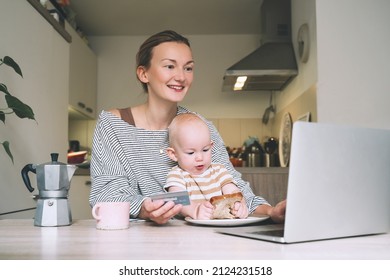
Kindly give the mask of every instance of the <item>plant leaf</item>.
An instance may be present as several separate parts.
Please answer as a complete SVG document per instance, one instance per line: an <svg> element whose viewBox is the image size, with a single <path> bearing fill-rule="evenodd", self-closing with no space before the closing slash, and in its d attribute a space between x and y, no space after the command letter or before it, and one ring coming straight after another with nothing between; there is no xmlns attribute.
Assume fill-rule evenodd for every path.
<svg viewBox="0 0 390 280"><path fill-rule="evenodd" d="M3 59L3 62L7 65L13 68L15 72L19 74L22 78L23 76L21 69L17 63L10 57L9 56L5 56Z"/></svg>
<svg viewBox="0 0 390 280"><path fill-rule="evenodd" d="M14 112L19 118L26 118L35 120L34 113L30 106L29 106L21 101L17 98L13 96L9 95L6 95L5 98L8 105Z"/></svg>
<svg viewBox="0 0 390 280"><path fill-rule="evenodd" d="M0 120L3 121L4 125L5 123L5 113L2 111L0 111Z"/></svg>
<svg viewBox="0 0 390 280"><path fill-rule="evenodd" d="M4 92L6 94L10 95L10 93L9 93L7 88L5 84L0 83L0 91Z"/></svg>
<svg viewBox="0 0 390 280"><path fill-rule="evenodd" d="M4 148L4 149L14 164L13 154L12 156L12 154L9 146L9 142L8 141L4 141L2 144Z"/></svg>

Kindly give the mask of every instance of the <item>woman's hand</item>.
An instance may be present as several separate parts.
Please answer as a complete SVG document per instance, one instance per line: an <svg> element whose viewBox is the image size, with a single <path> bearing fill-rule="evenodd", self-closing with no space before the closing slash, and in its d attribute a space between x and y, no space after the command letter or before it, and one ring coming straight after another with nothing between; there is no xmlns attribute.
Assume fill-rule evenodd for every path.
<svg viewBox="0 0 390 280"><path fill-rule="evenodd" d="M143 202L139 216L139 218L152 220L158 224L164 224L168 222L172 218L176 215L179 214L183 206L180 204L175 205L174 202L170 201L166 202L162 200L153 201L149 198L146 198Z"/></svg>
<svg viewBox="0 0 390 280"><path fill-rule="evenodd" d="M286 204L286 200L283 200L277 204L273 207L265 204L259 206L255 209L254 214L264 215L268 215L274 222L279 223L283 223L285 219Z"/></svg>
<svg viewBox="0 0 390 280"><path fill-rule="evenodd" d="M270 212L270 216L273 221L277 223L283 223L285 219L286 204L286 200L283 200L274 206Z"/></svg>

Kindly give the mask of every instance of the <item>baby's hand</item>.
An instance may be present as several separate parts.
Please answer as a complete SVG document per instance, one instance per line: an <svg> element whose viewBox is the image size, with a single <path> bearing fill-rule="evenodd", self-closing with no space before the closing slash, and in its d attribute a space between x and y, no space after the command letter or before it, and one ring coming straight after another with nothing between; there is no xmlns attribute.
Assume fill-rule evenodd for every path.
<svg viewBox="0 0 390 280"><path fill-rule="evenodd" d="M213 206L209 201L205 201L205 202L200 203L197 210L196 217L195 219L203 220L208 219L212 219L214 207Z"/></svg>
<svg viewBox="0 0 390 280"><path fill-rule="evenodd" d="M243 198L241 202L236 202L234 205L234 207L231 212L234 216L238 218L243 219L247 218L249 214L249 211L246 205L246 203L244 199Z"/></svg>

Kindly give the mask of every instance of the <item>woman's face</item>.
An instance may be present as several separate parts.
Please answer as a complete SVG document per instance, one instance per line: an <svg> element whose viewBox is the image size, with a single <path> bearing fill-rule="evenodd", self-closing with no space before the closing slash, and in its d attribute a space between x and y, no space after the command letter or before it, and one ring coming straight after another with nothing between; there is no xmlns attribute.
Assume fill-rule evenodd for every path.
<svg viewBox="0 0 390 280"><path fill-rule="evenodd" d="M194 63L191 50L186 44L174 42L165 42L153 48L151 63L148 69L140 68L139 76L141 81L148 84L148 92L150 96L156 97L166 101L175 102L179 102L183 100L193 81L193 71Z"/></svg>

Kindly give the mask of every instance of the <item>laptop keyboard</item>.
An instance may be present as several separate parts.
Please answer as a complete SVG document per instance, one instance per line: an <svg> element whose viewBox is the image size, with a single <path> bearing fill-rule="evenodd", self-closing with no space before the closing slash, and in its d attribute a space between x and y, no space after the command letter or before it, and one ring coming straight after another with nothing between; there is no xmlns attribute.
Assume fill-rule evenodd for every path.
<svg viewBox="0 0 390 280"><path fill-rule="evenodd" d="M249 232L247 233L261 235L266 235L279 237L283 237L284 235L284 231L283 229L279 229L277 230L269 230L263 231L265 230L261 231Z"/></svg>

